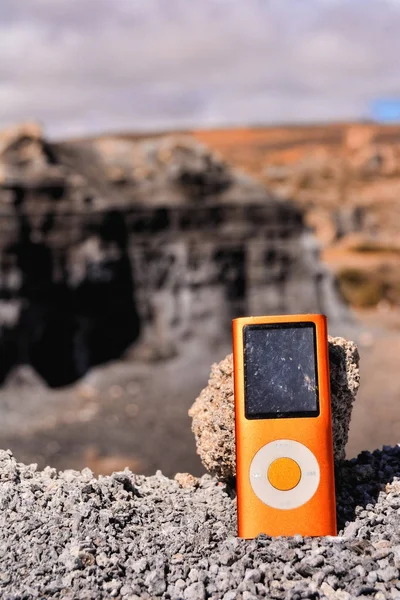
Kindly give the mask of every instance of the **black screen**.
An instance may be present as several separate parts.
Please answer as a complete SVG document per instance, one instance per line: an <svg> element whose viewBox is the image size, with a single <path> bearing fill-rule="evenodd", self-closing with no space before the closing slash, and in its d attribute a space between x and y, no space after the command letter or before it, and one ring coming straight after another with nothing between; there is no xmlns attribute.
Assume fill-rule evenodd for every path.
<svg viewBox="0 0 400 600"><path fill-rule="evenodd" d="M314 323L289 323L291 324L249 325L244 327L244 362L245 384L245 414L247 419L261 419L285 417L298 417L317 416L319 412L316 354L315 327Z"/></svg>

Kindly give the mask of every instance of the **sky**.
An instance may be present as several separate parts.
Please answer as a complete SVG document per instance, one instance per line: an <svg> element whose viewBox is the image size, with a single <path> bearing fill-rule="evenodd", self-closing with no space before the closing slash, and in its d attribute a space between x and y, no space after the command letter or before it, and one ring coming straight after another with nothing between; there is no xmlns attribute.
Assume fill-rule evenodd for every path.
<svg viewBox="0 0 400 600"><path fill-rule="evenodd" d="M400 98L400 0L0 0L0 128L20 121L38 120L51 138L64 138L103 132L227 126L355 120L370 118L370 105L377 97Z"/></svg>

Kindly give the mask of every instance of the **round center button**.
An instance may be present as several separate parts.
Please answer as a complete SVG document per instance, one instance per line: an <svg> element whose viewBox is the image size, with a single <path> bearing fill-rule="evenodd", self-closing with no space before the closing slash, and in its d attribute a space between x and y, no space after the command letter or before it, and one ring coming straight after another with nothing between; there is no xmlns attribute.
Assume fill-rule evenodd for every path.
<svg viewBox="0 0 400 600"><path fill-rule="evenodd" d="M289 491L296 487L300 481L301 477L301 471L300 467L295 460L286 457L282 457L273 461L270 465L268 471L268 479L271 485L276 489L282 491Z"/></svg>

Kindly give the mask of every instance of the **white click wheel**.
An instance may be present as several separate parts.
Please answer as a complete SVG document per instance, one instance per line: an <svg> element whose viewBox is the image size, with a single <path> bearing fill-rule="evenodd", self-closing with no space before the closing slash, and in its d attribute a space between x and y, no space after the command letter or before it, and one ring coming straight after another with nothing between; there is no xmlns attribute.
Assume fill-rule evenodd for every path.
<svg viewBox="0 0 400 600"><path fill-rule="evenodd" d="M296 441L284 439L279 439L264 445L255 455L250 466L250 480L253 491L262 502L273 508L288 510L300 507L313 497L318 488L320 480L320 470L318 462L314 454L304 445Z"/></svg>

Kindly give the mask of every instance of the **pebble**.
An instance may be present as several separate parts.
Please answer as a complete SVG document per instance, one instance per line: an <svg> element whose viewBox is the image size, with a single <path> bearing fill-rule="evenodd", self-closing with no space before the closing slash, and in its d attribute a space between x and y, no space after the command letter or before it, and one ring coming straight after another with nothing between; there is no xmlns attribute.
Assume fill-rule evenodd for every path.
<svg viewBox="0 0 400 600"><path fill-rule="evenodd" d="M159 473L151 477L135 475L129 471L95 479L89 470L59 472L18 464L10 452L0 451L0 597L5 600L28 600L56 598L72 600L120 598L130 600L152 600L158 598L173 600L226 600L268 598L287 600L326 598L330 600L349 600L356 598L377 599L400 598L400 446L370 453L365 452L355 459L342 463L337 474L337 499L339 535L335 537L308 538L297 535L291 538L273 538L263 535L255 540L242 540L236 537L236 505L233 493L208 474L196 480L195 485L183 486Z"/></svg>
<svg viewBox="0 0 400 600"><path fill-rule="evenodd" d="M184 598L187 600L202 600L206 598L206 591L202 582L195 582L190 585L185 589L184 594Z"/></svg>

